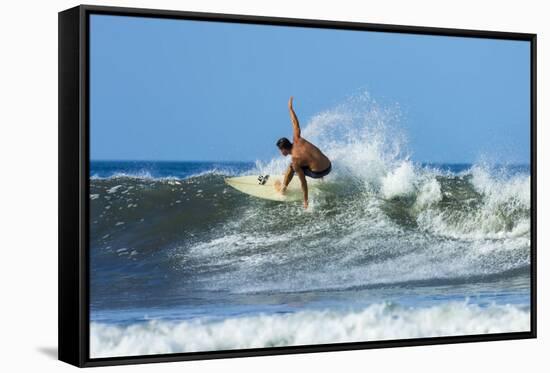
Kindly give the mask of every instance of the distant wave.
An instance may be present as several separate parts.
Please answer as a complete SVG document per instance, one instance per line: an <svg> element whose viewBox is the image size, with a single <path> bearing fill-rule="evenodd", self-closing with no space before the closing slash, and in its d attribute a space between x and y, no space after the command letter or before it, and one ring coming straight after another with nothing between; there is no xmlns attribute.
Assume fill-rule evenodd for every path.
<svg viewBox="0 0 550 373"><path fill-rule="evenodd" d="M493 305L482 307L464 302L458 302L423 308L407 308L385 303L372 305L362 310L345 312L341 311L304 311L288 314L260 315L225 319L221 320L195 319L191 321L172 322L153 320L122 326L91 322L90 348L91 358L172 353L302 345L433 337L528 331L530 327L530 313L528 308L510 305Z"/></svg>
<svg viewBox="0 0 550 373"><path fill-rule="evenodd" d="M90 177L90 180L121 180L128 179L133 180L169 182L171 181L184 180L209 175L237 176L243 173L229 168L222 169L218 168L213 168L211 169L185 175L172 175L154 176L150 171L144 170L122 172L122 171L112 173L107 176L101 176L97 173L93 173Z"/></svg>

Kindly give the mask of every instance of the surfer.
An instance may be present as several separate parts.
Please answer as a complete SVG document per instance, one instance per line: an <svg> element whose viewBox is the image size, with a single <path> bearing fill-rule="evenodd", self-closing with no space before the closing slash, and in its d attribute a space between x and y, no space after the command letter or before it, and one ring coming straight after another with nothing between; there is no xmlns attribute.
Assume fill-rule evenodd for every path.
<svg viewBox="0 0 550 373"><path fill-rule="evenodd" d="M304 208L308 208L308 188L305 176L313 178L321 178L329 174L331 170L331 161L314 145L301 137L301 133L298 119L293 108L293 97L291 96L288 102L289 111L293 127L293 141L292 143L285 137L279 139L276 144L283 156L291 155L291 163L285 173L283 183L276 181L275 186L276 190L284 194L288 185L292 179L295 172L300 180L304 198Z"/></svg>

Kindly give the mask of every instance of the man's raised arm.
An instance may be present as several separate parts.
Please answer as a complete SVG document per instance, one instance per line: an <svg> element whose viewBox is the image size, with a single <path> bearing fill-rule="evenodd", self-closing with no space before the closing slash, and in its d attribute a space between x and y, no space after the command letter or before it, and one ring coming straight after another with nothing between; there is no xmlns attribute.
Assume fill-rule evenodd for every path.
<svg viewBox="0 0 550 373"><path fill-rule="evenodd" d="M293 109L293 97L291 96L289 100L288 105L292 122L293 128L293 137L294 137L293 141L296 142L300 137L301 133L298 119Z"/></svg>

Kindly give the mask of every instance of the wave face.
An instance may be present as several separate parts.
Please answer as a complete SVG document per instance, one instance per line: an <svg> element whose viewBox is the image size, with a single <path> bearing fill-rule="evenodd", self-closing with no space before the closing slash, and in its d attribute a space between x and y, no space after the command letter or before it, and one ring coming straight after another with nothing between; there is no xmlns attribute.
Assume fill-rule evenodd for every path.
<svg viewBox="0 0 550 373"><path fill-rule="evenodd" d="M333 343L466 335L525 331L529 329L530 313L528 309L515 306L501 306L495 305L485 308L465 303L453 303L410 311L401 307L386 303L372 305L362 311L352 312L318 311L305 311L280 315L262 315L222 320L199 319L191 321L172 322L153 320L128 326L119 326L92 322L90 343L94 358L117 356L144 355L152 354L290 346Z"/></svg>
<svg viewBox="0 0 550 373"><path fill-rule="evenodd" d="M122 177L91 181L92 243L98 270L109 265L145 268L160 265L165 273L181 273L197 286L209 290L225 290L234 292L281 291L301 291L345 288L413 281L478 280L479 276L497 276L513 271L528 271L530 262L530 177L521 173L506 177L475 165L457 173L418 166L404 162L381 176L376 185L332 175L312 198L310 210L304 211L300 204L283 204L253 199L223 184L224 175L209 173L180 180L163 180Z"/></svg>
<svg viewBox="0 0 550 373"><path fill-rule="evenodd" d="M530 165L458 164L429 164L412 161L395 109L382 109L369 96L362 96L315 116L303 127L302 135L322 149L330 158L334 168L315 193L310 193L310 209L304 210L301 203L281 203L258 199L238 192L224 183L225 176L281 174L290 160L280 156L258 162L92 162L90 186L90 287L93 340L99 355L111 350L121 354L162 352L280 345L471 333L501 330L507 325L524 325L529 311L489 306L482 309L447 304L468 297L491 297L499 304L528 305L530 288L531 204ZM326 338L311 334L322 325L336 323L342 316L350 326L344 334L328 333ZM421 299L430 299L419 308L395 310L388 306L374 306L387 301L418 306ZM252 338L253 332L236 333L248 323L273 332ZM143 325L144 315L158 309L170 309L150 323ZM342 309L351 304L362 308L355 313ZM120 310L122 316L109 317L107 311ZM402 322L389 326L393 314ZM283 319L287 327L276 333ZM231 336L229 345L224 344L224 336ZM445 316L456 323L443 323ZM147 338L132 339L136 334Z"/></svg>

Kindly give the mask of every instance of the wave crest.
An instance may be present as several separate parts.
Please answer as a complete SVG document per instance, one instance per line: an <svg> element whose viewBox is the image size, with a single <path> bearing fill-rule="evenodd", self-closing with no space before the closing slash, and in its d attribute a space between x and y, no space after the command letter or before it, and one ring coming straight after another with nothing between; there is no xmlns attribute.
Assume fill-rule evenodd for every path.
<svg viewBox="0 0 550 373"><path fill-rule="evenodd" d="M197 319L190 321L174 322L155 320L133 324L128 326L119 326L92 322L90 340L91 358L108 357L254 348L386 340L529 331L530 324L530 313L528 308L510 305L492 305L483 307L462 302L456 302L431 307L411 309L387 303L374 304L362 310L354 311L304 311L288 314L263 315L238 317L220 320Z"/></svg>

